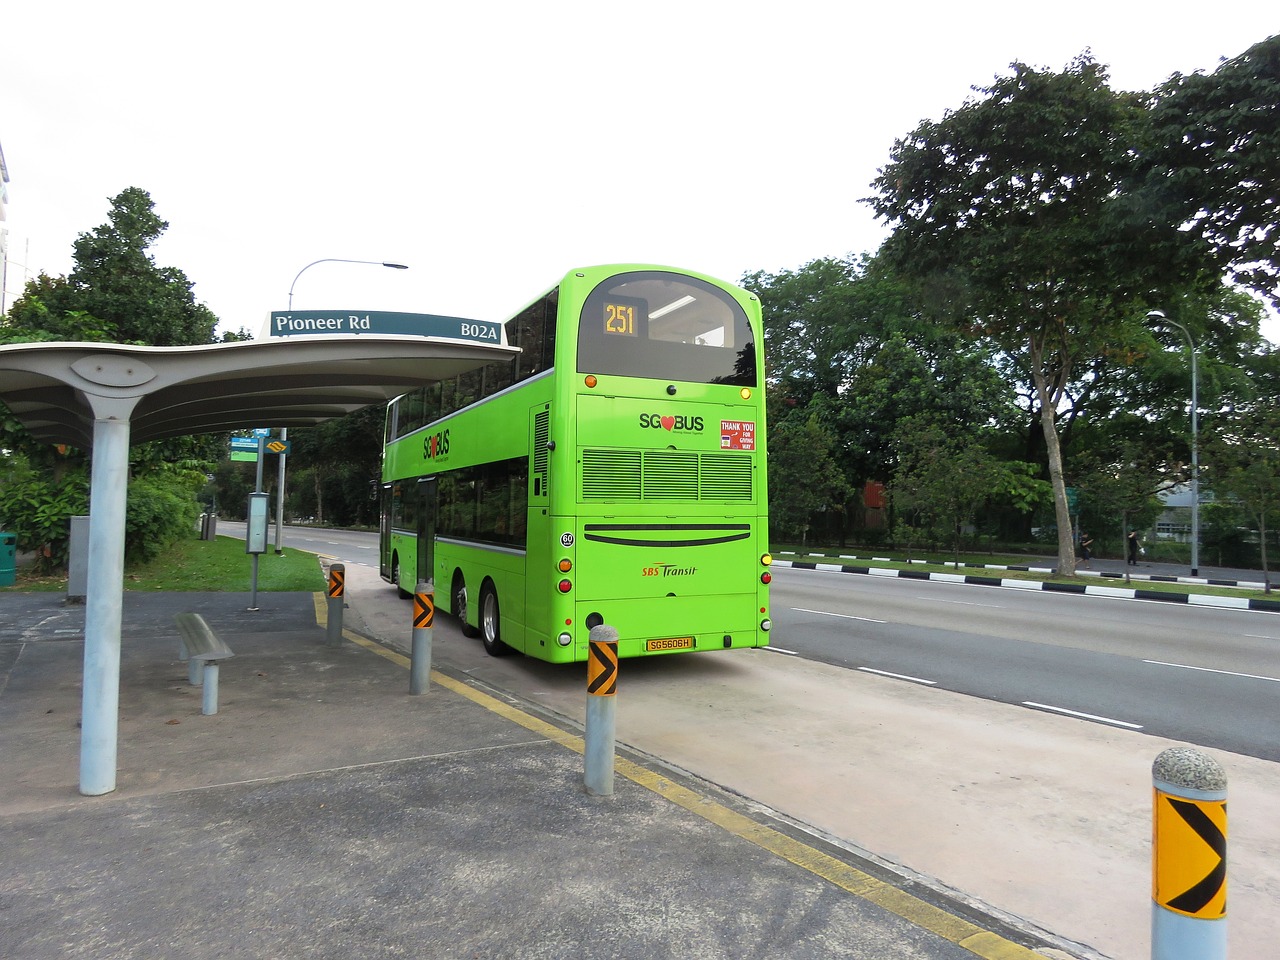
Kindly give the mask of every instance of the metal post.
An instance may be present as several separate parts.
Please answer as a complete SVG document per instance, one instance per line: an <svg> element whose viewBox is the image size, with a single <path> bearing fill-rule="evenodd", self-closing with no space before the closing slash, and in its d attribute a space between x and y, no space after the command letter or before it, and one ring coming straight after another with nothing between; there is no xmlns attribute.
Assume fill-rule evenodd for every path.
<svg viewBox="0 0 1280 960"><path fill-rule="evenodd" d="M282 531L284 507L284 498L286 471L286 454L282 451L278 456L277 499L275 542L275 551L276 555L282 555ZM287 428L281 428L280 435L280 441L287 442Z"/></svg>
<svg viewBox="0 0 1280 960"><path fill-rule="evenodd" d="M210 661L204 665L204 679L202 695L202 714L206 716L215 715L218 711L218 691L219 665L217 661Z"/></svg>
<svg viewBox="0 0 1280 960"><path fill-rule="evenodd" d="M1191 353L1191 375L1192 381L1191 404L1191 446L1192 468L1191 482L1192 500L1192 512L1191 575L1198 577L1200 532L1199 527L1199 481L1198 458L1198 385L1196 348L1188 332L1187 337Z"/></svg>
<svg viewBox="0 0 1280 960"><path fill-rule="evenodd" d="M1153 813L1152 960L1225 960L1227 955L1226 894L1226 775L1221 765L1210 756L1191 748L1181 747L1164 750L1153 763Z"/></svg>
<svg viewBox="0 0 1280 960"><path fill-rule="evenodd" d="M342 636L344 600L345 566L341 563L332 563L329 569L329 575L327 609L327 643L333 646L340 645Z"/></svg>
<svg viewBox="0 0 1280 960"><path fill-rule="evenodd" d="M432 650L434 607L433 584L429 582L419 582L416 587L414 600L410 681L410 694L419 695L428 691Z"/></svg>
<svg viewBox="0 0 1280 960"><path fill-rule="evenodd" d="M81 726L80 792L89 797L113 792L116 786L125 520L130 424L127 413L120 417L100 417L95 420L93 440L88 571Z"/></svg>
<svg viewBox="0 0 1280 960"><path fill-rule="evenodd" d="M584 761L585 767L584 782L588 793L595 796L612 796L614 791L614 762L616 735L616 694L618 673L617 630L607 624L591 628L589 639L588 674Z"/></svg>

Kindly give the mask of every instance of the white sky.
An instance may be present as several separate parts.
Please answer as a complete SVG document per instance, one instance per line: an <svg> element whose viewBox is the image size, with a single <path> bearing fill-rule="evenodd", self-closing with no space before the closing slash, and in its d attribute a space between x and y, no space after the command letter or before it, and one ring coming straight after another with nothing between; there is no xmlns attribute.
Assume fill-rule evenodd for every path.
<svg viewBox="0 0 1280 960"><path fill-rule="evenodd" d="M225 328L259 328L268 310L283 310L298 270L320 258L402 261L410 271L335 262L312 267L296 282L294 308L402 310L502 320L576 266L634 260L689 267L736 282L745 271L794 269L815 258L875 251L886 234L861 199L897 137L954 107L1016 60L1058 70L1087 48L1109 68L1116 89L1148 90L1175 72L1207 71L1276 31L1275 0L1238 0L1218 16L1197 4L1082 0L1069 5L983 0L962 4L858 4L843 0L680 0L497 2L374 0L345 5L268 0L191 4L165 0L8 0L0 13L0 137L10 176L8 306L21 291L24 272L68 273L75 236L106 222L110 199L130 185L147 190L170 228L153 252L159 265L182 268ZM1280 342L1274 318L1265 331Z"/></svg>

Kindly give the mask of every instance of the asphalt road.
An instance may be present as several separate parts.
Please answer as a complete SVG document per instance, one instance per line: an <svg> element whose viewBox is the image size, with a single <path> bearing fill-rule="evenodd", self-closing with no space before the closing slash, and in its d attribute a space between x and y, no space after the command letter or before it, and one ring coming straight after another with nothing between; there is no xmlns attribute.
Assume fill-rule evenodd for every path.
<svg viewBox="0 0 1280 960"><path fill-rule="evenodd" d="M773 581L773 648L783 653L931 687L1274 761L1280 756L1280 616L1256 612L921 581L886 579L779 567ZM283 545L378 568L377 534L317 528L285 527ZM220 522L219 533L243 536L243 524Z"/></svg>
<svg viewBox="0 0 1280 960"><path fill-rule="evenodd" d="M892 580L782 568L775 573L773 592L773 646L811 659L979 697L1079 717L1127 729L1272 760L1280 760L1280 618L1264 613L1051 593L1036 593L925 581Z"/></svg>

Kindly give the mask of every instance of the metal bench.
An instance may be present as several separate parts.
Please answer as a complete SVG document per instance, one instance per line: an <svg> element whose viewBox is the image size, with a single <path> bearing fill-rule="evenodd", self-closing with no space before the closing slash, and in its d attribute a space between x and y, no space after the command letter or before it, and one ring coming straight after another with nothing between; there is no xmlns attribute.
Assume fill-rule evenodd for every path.
<svg viewBox="0 0 1280 960"><path fill-rule="evenodd" d="M189 663L189 680L193 686L202 686L202 715L215 715L218 711L218 682L220 661L233 657L234 653L213 631L201 615L194 613L182 613L174 616L180 635L180 656Z"/></svg>

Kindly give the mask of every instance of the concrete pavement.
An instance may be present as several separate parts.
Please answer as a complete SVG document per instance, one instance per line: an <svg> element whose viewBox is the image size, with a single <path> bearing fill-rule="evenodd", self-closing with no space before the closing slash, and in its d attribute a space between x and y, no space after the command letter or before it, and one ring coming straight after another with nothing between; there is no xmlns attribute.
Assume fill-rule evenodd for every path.
<svg viewBox="0 0 1280 960"><path fill-rule="evenodd" d="M436 668L428 695L411 697L402 655L407 629L388 629L387 644L376 642L379 620L409 610L371 570L347 567L351 618L376 639L350 631L338 647L324 644L323 600L309 594L259 594L260 611L246 612L247 594L126 593L121 671L119 788L110 796L85 798L76 793L84 607L64 605L60 595L0 591L0 862L0 955L13 958L294 957L885 957L924 958L1070 956L1062 942L1018 918L1006 918L811 828L644 751L620 748L616 795L593 799L582 789L581 731L572 716L500 690L453 664L479 646L439 626ZM176 652L175 613L199 611L237 654L222 665L220 712L205 717ZM688 659L692 675L747 677L754 666L786 663L774 654ZM753 748L706 733L685 736L741 758ZM492 662L510 669L546 667L513 658ZM790 792L805 795L812 784L797 778Z"/></svg>
<svg viewBox="0 0 1280 960"><path fill-rule="evenodd" d="M763 651L742 650L695 657L624 662L619 679L618 741L759 803L839 843L975 905L979 910L1058 935L1078 956L1149 957L1150 909L1151 763L1174 741L896 681ZM1229 915L1232 958L1267 960L1275 955L1274 922L1280 895L1280 763L1212 750L1228 772L1230 800ZM478 642L460 637L449 617L438 617L435 661L495 690L518 690L555 714L581 723L584 711L580 673L518 657L485 657ZM408 650L408 608L369 566L346 564L350 618L356 628ZM1271 613L1257 613L1259 632L1278 636Z"/></svg>

